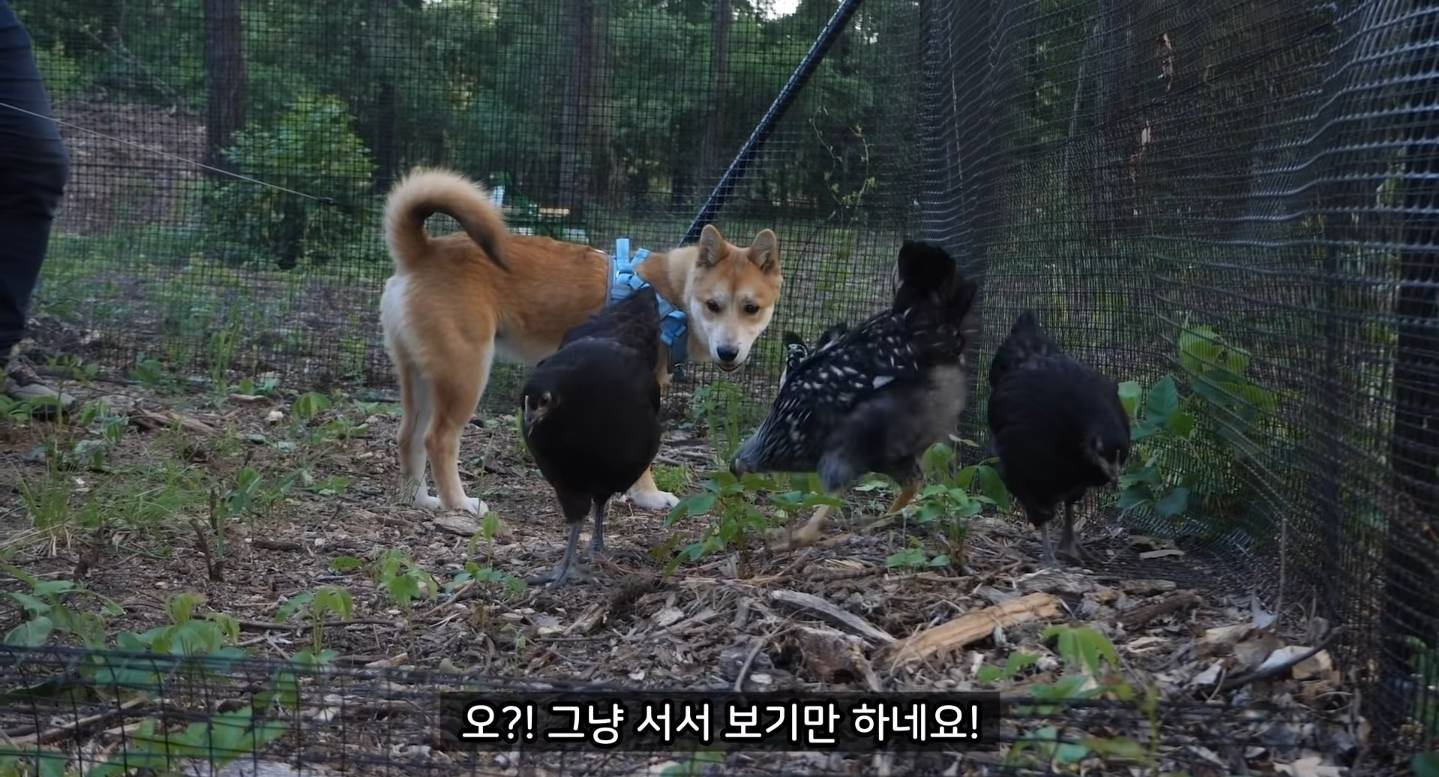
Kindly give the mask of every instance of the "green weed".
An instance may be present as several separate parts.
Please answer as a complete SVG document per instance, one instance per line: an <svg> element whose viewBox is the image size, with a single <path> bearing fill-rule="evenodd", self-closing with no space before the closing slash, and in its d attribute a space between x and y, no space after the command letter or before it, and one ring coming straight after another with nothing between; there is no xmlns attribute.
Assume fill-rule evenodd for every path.
<svg viewBox="0 0 1439 777"><path fill-rule="evenodd" d="M800 488L773 477L750 474L736 479L731 473L720 471L702 484L700 491L681 500L666 519L666 527L686 518L711 513L715 518L701 539L687 545L669 558L664 558L670 574L683 562L696 560L732 548L740 551L742 564L747 563L747 549L751 540L774 525L774 520L762 508L763 495L786 517L824 505L839 507L842 503L840 499L819 492L810 476L792 479L800 481ZM662 546L654 551L661 556L668 556L672 551L672 546Z"/></svg>
<svg viewBox="0 0 1439 777"><path fill-rule="evenodd" d="M311 643L309 649L296 657L304 661L322 664L330 663L338 654L325 648L323 629L325 624L331 617L341 620L352 618L354 612L353 597L347 590L330 584L287 598L276 611L275 617L276 623L286 623L300 613L304 612L311 629Z"/></svg>

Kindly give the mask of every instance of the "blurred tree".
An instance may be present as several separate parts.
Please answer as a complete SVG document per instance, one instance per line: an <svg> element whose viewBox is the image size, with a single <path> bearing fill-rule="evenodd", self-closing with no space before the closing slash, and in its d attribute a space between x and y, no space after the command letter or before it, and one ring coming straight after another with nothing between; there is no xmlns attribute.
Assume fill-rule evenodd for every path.
<svg viewBox="0 0 1439 777"><path fill-rule="evenodd" d="M218 167L227 165L221 151L231 145L235 133L244 126L247 101L248 81L243 48L243 24L240 12L240 0L204 0L205 27L206 31L205 62L207 91L206 156L208 164Z"/></svg>

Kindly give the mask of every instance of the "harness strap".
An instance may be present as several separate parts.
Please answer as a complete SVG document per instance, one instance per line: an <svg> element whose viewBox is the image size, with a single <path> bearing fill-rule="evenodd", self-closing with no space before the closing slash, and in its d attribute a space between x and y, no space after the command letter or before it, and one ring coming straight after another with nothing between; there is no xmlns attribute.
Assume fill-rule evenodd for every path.
<svg viewBox="0 0 1439 777"><path fill-rule="evenodd" d="M649 285L636 271L636 266L645 260L651 253L646 249L638 249L631 256L629 238L617 238L615 247L606 304L612 304ZM656 297L660 324L660 334L669 355L668 371L672 374L678 373L681 365L687 360L688 334L687 314L657 293Z"/></svg>

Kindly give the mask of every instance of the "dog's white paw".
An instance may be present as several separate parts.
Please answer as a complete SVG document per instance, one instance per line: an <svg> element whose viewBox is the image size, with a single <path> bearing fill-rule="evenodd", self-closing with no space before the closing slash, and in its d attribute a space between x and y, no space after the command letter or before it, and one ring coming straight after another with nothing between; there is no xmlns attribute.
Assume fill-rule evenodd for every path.
<svg viewBox="0 0 1439 777"><path fill-rule="evenodd" d="M638 508L648 510L670 510L678 504L679 500L677 496L672 493L656 490L651 491L636 491L628 494L630 501Z"/></svg>
<svg viewBox="0 0 1439 777"><path fill-rule="evenodd" d="M475 497L467 497L463 509L468 512L478 515L484 515L490 511L486 503Z"/></svg>
<svg viewBox="0 0 1439 777"><path fill-rule="evenodd" d="M441 500L425 491L415 493L412 504L417 508L429 510L438 510L441 506Z"/></svg>

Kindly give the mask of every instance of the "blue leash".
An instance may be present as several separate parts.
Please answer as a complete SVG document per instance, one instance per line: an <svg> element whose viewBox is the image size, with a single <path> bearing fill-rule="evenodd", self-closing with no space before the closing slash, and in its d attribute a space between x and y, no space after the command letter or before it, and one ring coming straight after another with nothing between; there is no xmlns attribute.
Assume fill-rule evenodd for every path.
<svg viewBox="0 0 1439 777"><path fill-rule="evenodd" d="M613 304L650 285L636 271L636 266L645 260L651 253L646 249L638 249L631 256L629 238L618 238L616 242L612 263L613 271L610 277L607 304ZM666 345L669 356L669 373L678 375L681 365L687 360L688 332L687 314L657 293L656 297L660 324L661 341Z"/></svg>

